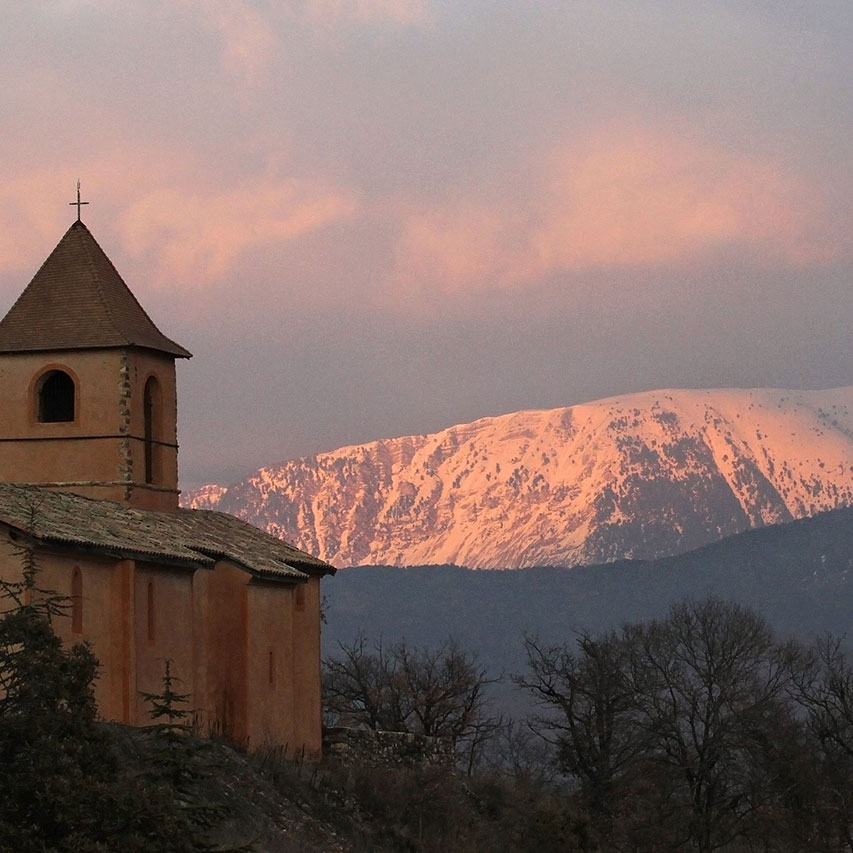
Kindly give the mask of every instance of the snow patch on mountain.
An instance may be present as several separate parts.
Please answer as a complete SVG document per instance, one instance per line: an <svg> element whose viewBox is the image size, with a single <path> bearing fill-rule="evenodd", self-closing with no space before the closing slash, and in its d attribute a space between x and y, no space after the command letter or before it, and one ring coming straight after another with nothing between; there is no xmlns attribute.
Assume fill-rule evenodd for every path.
<svg viewBox="0 0 853 853"><path fill-rule="evenodd" d="M454 426L432 435L410 436L351 446L262 468L232 486L208 485L186 496L184 505L230 512L336 565L453 563L481 569L599 562L626 557L651 558L683 551L748 528L797 518L853 502L853 387L818 391L762 390L663 390L620 396L561 409L519 412Z"/></svg>

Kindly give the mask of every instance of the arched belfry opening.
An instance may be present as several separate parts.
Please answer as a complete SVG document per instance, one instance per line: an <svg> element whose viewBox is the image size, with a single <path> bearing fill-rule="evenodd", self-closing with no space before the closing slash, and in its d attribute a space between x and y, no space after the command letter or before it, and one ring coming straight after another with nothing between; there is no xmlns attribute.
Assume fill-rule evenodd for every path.
<svg viewBox="0 0 853 853"><path fill-rule="evenodd" d="M80 219L73 223L5 316L0 317L0 446L3 450L0 477L5 482L42 485L94 498L116 501L141 509L172 511L178 508L176 359L189 358L191 353L161 333Z"/></svg>
<svg viewBox="0 0 853 853"><path fill-rule="evenodd" d="M144 412L144 436L145 484L157 484L161 478L159 444L163 440L162 429L162 394L159 382L154 376L150 376L145 383L143 404Z"/></svg>
<svg viewBox="0 0 853 853"><path fill-rule="evenodd" d="M74 381L70 375L62 370L54 369L46 372L36 383L36 417L39 423L50 423L73 422L75 418L75 405L76 391Z"/></svg>
<svg viewBox="0 0 853 853"><path fill-rule="evenodd" d="M164 656L183 675L202 730L229 733L242 742L279 744L290 754L319 759L322 751L321 654L319 608L321 578L334 568L242 520L223 513L179 506L176 361L192 355L158 330L78 215L83 203L77 195L78 217L0 322L0 545L18 545L43 555L39 585L66 595L68 621L59 626L64 644L89 641L102 666L95 693L103 719L136 726L150 723L140 692L159 689ZM21 574L19 554L0 546L0 578L13 583ZM23 604L39 598L38 590L23 590Z"/></svg>

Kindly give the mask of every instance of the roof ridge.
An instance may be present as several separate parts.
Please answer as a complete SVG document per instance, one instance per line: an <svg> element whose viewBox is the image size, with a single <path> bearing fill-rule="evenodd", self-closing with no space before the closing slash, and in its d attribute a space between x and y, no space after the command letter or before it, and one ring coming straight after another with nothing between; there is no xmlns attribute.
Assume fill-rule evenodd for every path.
<svg viewBox="0 0 853 853"><path fill-rule="evenodd" d="M119 326L115 318L108 301L106 300L101 279L96 266L89 247L86 242L78 236L79 243L86 256L98 297L111 324L115 332L120 336L126 339L127 337ZM72 228L81 228L85 230L91 238L95 245L99 245L87 227L79 218L75 223L72 224ZM123 280L109 258L102 250L107 260L122 282Z"/></svg>
<svg viewBox="0 0 853 853"><path fill-rule="evenodd" d="M140 311L152 325L163 337L167 337L160 332L153 320L136 295L133 290L129 287L111 259L99 244L94 236L85 224L81 220L80 224L90 236L93 242L99 249L101 254L118 279L124 286L127 292ZM100 277L96 274L95 279L97 283L99 294L102 294ZM104 303L112 319L113 317L108 304Z"/></svg>
<svg viewBox="0 0 853 853"><path fill-rule="evenodd" d="M126 554L174 560L208 566L223 558L256 577L292 583L304 581L311 573L334 573L334 567L255 526L224 512L182 509L176 512L131 507L118 502L91 498L42 486L0 483L0 524L15 528L40 541L95 548L112 555Z"/></svg>
<svg viewBox="0 0 853 853"><path fill-rule="evenodd" d="M191 353L161 332L123 278L117 268L84 223L77 221L71 225L8 312L0 320L0 352L12 352L125 347L148 348L178 358L191 358Z"/></svg>

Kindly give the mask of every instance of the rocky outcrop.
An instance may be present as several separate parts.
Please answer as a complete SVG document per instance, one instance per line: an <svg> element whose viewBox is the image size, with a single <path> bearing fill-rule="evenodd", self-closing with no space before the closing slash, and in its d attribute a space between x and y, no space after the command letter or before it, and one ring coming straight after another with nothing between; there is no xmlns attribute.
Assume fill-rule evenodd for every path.
<svg viewBox="0 0 853 853"><path fill-rule="evenodd" d="M452 740L445 738L430 737L415 733L382 731L339 727L324 728L323 737L323 753L326 758L348 765L391 768L412 767L441 767L452 770L456 761L456 755Z"/></svg>
<svg viewBox="0 0 853 853"><path fill-rule="evenodd" d="M338 566L365 564L409 565L454 563L475 568L504 568L601 562L625 557L652 558L684 551L747 528L802 517L853 502L853 387L821 391L751 390L665 390L622 396L557 410L520 412L456 426L432 435L402 437L349 447L261 469L229 488L213 484L187 496L185 505L229 511Z"/></svg>

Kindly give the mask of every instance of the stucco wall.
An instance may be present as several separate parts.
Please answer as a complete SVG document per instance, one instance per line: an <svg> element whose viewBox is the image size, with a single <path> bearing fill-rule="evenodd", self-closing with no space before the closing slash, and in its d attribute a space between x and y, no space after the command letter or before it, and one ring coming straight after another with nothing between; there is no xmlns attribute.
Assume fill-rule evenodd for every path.
<svg viewBox="0 0 853 853"><path fill-rule="evenodd" d="M301 587L304 591L304 605L300 608L296 603L299 587L295 587L292 594L294 599L293 614L293 668L294 672L295 718L293 743L304 744L306 756L319 756L322 748L322 731L320 641L320 608L321 598L319 577L313 577Z"/></svg>
<svg viewBox="0 0 853 853"><path fill-rule="evenodd" d="M179 693L193 694L193 603L192 572L155 567L137 562L134 583L134 631L136 654L135 696L133 721L138 724L150 724L150 707L141 693L161 693L166 660L171 660L170 671L174 682L173 689ZM195 706L197 697L190 695L188 704L182 707L191 711ZM154 610L149 613L149 601Z"/></svg>
<svg viewBox="0 0 853 853"><path fill-rule="evenodd" d="M208 720L215 728L252 747L273 743L286 747L290 753L316 757L322 750L319 625L319 578L297 586L255 580L226 561L220 561L210 581L210 629L208 645ZM302 587L303 605L297 608L295 591Z"/></svg>
<svg viewBox="0 0 853 853"><path fill-rule="evenodd" d="M101 665L94 692L103 718L140 725L150 724L149 707L140 693L160 693L166 658L170 659L175 691L190 694L187 709L197 711L203 731L215 730L255 748L267 743L285 746L288 752L317 758L322 748L320 695L319 578L297 586L252 580L251 576L224 559L213 569L189 569L96 556L40 547L35 551L39 568L38 585L70 598L75 568L81 572L81 631L74 632L70 615L57 618L55 628L64 643L89 642ZM22 568L7 529L0 524L0 577L18 579Z"/></svg>
<svg viewBox="0 0 853 853"><path fill-rule="evenodd" d="M292 667L293 655L291 597L291 589L282 585L252 581L247 587L249 621L247 641L248 645L247 661L248 695L247 723L251 746L258 747L266 742L292 748L294 736L294 683Z"/></svg>
<svg viewBox="0 0 853 853"><path fill-rule="evenodd" d="M247 628L248 608L247 593L248 575L226 561L219 561L209 581L209 621L206 629L208 662L207 671L207 705L204 710L206 724L239 742L243 742L248 738L247 701Z"/></svg>
<svg viewBox="0 0 853 853"><path fill-rule="evenodd" d="M71 611L54 619L54 629L64 643L88 642L101 665L95 685L95 695L101 715L108 719L125 720L122 698L125 666L125 645L122 633L122 610L121 591L115 582L117 577L117 561L93 557L82 560L48 549L38 549L35 556L39 570L36 583L39 588L51 590L70 599L72 578L75 568L80 568L82 583L81 609L82 613L82 632L72 631ZM15 553L7 531L0 532L0 574L6 580L19 580L21 575L21 559Z"/></svg>
<svg viewBox="0 0 853 853"><path fill-rule="evenodd" d="M177 455L176 444L176 393L174 361L169 357L146 350L76 350L57 353L3 354L0 366L0 481L16 483L74 483L73 491L95 497L125 501L135 506L156 509L177 508ZM45 424L38 422L35 387L38 380L48 370L63 370L75 380L75 421ZM162 393L161 439L166 445L158 445L159 471L158 488L145 487L143 386L150 375L156 375Z"/></svg>
<svg viewBox="0 0 853 853"><path fill-rule="evenodd" d="M126 366L131 389L128 430L131 437L127 449L131 466L131 479L135 485L129 497L129 503L133 506L158 510L176 509L178 504L177 419L176 373L174 360L164 355L146 350L135 350L128 354ZM143 401L146 381L152 376L156 379L160 390L159 423L155 429L154 437L163 443L155 447L155 477L153 485L170 491L165 493L156 489L145 488L144 441L145 426Z"/></svg>

